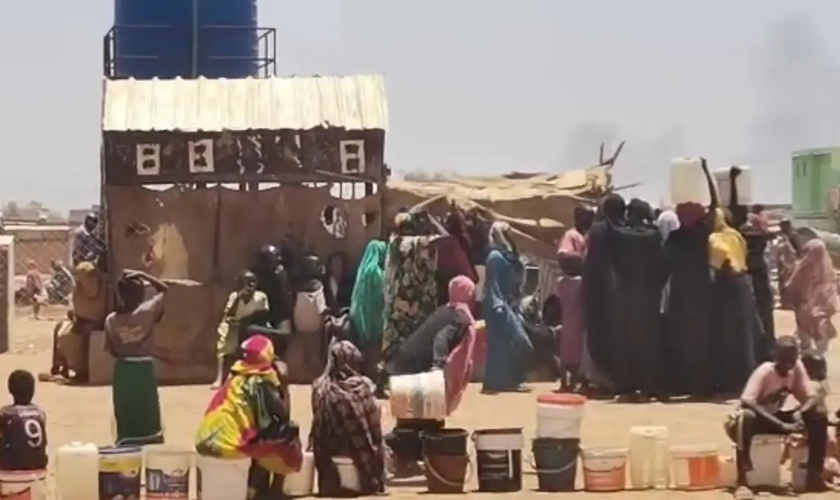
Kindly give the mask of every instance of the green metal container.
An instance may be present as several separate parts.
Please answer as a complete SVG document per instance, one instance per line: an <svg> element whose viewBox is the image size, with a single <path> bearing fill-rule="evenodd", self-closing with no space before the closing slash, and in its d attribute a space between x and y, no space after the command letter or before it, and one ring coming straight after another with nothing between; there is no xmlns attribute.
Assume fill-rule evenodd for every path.
<svg viewBox="0 0 840 500"><path fill-rule="evenodd" d="M838 231L838 203L840 203L840 147L804 150L792 152L792 208L794 221L797 226L810 226L817 229L834 232Z"/></svg>

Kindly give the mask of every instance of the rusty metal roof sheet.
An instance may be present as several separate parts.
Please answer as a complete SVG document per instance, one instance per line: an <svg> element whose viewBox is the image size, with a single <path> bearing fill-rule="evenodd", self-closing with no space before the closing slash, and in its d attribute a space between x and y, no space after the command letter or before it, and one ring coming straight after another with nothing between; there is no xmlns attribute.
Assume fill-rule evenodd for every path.
<svg viewBox="0 0 840 500"><path fill-rule="evenodd" d="M387 130L388 118L384 77L380 75L357 75L353 76L321 76L309 77L225 79L121 80L105 80L102 116L102 131L209 131L263 129L274 130L285 129L306 130L321 126L341 127L354 130L375 129Z"/></svg>

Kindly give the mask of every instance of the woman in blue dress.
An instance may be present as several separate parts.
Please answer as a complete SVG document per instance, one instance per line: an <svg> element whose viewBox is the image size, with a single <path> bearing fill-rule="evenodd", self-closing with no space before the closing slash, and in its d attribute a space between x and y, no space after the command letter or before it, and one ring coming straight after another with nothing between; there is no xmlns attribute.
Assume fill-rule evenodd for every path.
<svg viewBox="0 0 840 500"><path fill-rule="evenodd" d="M482 309L487 331L487 347L486 366L483 385L483 392L488 393L525 391L523 384L526 378L528 363L534 348L523 327L523 322L519 309L520 290L524 269L515 246L509 238L510 226L503 222L495 222L491 227L489 234L490 249L486 261L486 276Z"/></svg>

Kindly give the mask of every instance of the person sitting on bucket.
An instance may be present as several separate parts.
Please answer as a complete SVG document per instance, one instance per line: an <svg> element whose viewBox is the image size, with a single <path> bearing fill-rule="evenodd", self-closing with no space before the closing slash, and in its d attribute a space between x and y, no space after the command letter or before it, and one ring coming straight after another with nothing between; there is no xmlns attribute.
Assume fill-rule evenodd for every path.
<svg viewBox="0 0 840 500"><path fill-rule="evenodd" d="M30 372L23 370L14 370L8 378L8 388L14 403L0 408L0 471L29 471L46 470L48 463L47 448L46 419L45 412L32 402L35 389L35 379Z"/></svg>
<svg viewBox="0 0 840 500"><path fill-rule="evenodd" d="M741 396L740 407L726 422L725 427L728 435L736 443L737 488L734 497L739 500L750 500L754 496L747 483L747 473L753 466L750 454L753 437L759 434L790 434L804 430L809 442L807 481L807 491L823 491L827 488L821 477L826 450L828 420L826 414L818 412L810 401L809 378L804 366L799 359L799 349L797 339L791 336L782 336L776 340L774 359L758 366L748 380ZM793 411L782 410L788 395L793 395L801 405Z"/></svg>
<svg viewBox="0 0 840 500"><path fill-rule="evenodd" d="M285 367L276 359L272 341L264 335L254 335L241 343L238 359L233 365L229 376L212 398L206 410L195 437L195 449L198 455L227 459L252 458L252 465L249 471L249 493L247 498L261 498L281 488L284 478L290 473L299 471L302 465L302 453L298 426L290 417L290 406ZM273 473L273 485L270 477Z"/></svg>
<svg viewBox="0 0 840 500"><path fill-rule="evenodd" d="M322 375L312 383L312 401L313 417L308 447L313 453L317 471L319 496L371 495L384 492L384 453L380 411L374 393L374 383L360 372L362 365L362 354L351 342L345 340L332 343L329 351L327 365ZM360 491L345 491L334 459L341 457L350 458L358 473Z"/></svg>

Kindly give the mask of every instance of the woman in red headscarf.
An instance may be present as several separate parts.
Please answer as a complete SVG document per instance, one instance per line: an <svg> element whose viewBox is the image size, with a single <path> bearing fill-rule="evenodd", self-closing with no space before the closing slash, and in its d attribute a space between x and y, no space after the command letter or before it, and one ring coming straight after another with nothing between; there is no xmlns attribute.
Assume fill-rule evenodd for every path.
<svg viewBox="0 0 840 500"><path fill-rule="evenodd" d="M471 307L474 300L475 283L467 276L457 276L450 281L448 288L449 302L436 310L422 325L403 341L390 359L386 360L385 369L388 375L403 375L423 373L432 370L442 370L444 375L447 414L451 414L458 407L472 375L474 350L476 334ZM398 419L395 432L386 437L386 441L398 460L398 469L406 470L410 463L422 459L413 452L419 449L419 431L443 427L443 421L420 419ZM395 441L400 441L403 445L397 445Z"/></svg>

